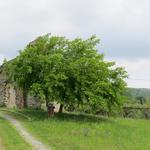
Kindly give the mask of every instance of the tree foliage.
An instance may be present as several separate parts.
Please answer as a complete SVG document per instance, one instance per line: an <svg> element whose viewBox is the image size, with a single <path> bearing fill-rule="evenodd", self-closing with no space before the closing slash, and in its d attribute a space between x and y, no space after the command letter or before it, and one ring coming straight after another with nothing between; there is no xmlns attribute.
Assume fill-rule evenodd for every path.
<svg viewBox="0 0 150 150"><path fill-rule="evenodd" d="M128 76L126 72L123 68L115 67L115 62L106 62L103 55L99 53L96 46L100 42L95 36L89 37L91 38L85 40L78 38L71 40L64 38L66 37L51 36L47 35L38 38L34 41L29 44L11 63L7 63L7 71L11 80L24 90L32 93L32 94L41 98L41 100L48 102L51 101L56 101L65 105L88 105L94 110L101 108L106 108L111 111L112 106L119 106L122 102L121 98L126 86L124 79Z"/></svg>

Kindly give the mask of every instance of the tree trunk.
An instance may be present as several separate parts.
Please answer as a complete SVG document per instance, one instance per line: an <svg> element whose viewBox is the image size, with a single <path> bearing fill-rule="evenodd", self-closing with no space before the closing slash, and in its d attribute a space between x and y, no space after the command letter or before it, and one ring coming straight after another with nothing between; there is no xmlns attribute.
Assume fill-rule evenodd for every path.
<svg viewBox="0 0 150 150"><path fill-rule="evenodd" d="M63 109L63 104L60 104L59 113L62 113Z"/></svg>
<svg viewBox="0 0 150 150"><path fill-rule="evenodd" d="M48 107L48 100L46 100L46 107Z"/></svg>

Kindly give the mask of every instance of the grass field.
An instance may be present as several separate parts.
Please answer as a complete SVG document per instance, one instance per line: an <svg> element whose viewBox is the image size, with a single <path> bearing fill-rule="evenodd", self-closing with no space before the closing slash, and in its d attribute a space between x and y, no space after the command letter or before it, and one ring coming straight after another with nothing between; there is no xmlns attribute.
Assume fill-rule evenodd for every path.
<svg viewBox="0 0 150 150"><path fill-rule="evenodd" d="M55 150L150 150L150 120L135 120L131 119L109 118L104 118L93 116L88 115L68 114L55 115L52 119L47 117L47 113L43 111L31 110L25 110L20 112L32 118L30 121L21 117L15 115L23 124L28 130L30 132L43 142L51 147Z"/></svg>
<svg viewBox="0 0 150 150"><path fill-rule="evenodd" d="M0 150L32 150L32 149L22 138L17 132L11 125L9 122L1 118L0 119Z"/></svg>

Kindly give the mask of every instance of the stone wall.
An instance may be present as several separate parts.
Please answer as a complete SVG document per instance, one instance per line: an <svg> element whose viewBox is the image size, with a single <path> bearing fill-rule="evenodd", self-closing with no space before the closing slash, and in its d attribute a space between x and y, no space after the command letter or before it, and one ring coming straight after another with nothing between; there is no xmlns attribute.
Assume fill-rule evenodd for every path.
<svg viewBox="0 0 150 150"><path fill-rule="evenodd" d="M6 77L4 73L3 74L3 69L4 68L0 67L0 105L4 105L5 103L6 89L6 83L7 85L6 81Z"/></svg>
<svg viewBox="0 0 150 150"><path fill-rule="evenodd" d="M0 86L0 106L3 106L4 105L5 93L5 85L6 87L5 83L2 83L1 81Z"/></svg>
<svg viewBox="0 0 150 150"><path fill-rule="evenodd" d="M23 108L25 103L26 103L27 108L28 107L36 108L40 108L41 104L40 105L40 101L38 98L28 95L30 94L24 95L22 90L17 87L13 86L13 84L9 83L7 80L6 74L5 74L2 66L0 66L0 106L5 106L9 108ZM25 101L26 99L26 102Z"/></svg>
<svg viewBox="0 0 150 150"><path fill-rule="evenodd" d="M7 107L12 108L16 107L16 93L14 87L10 84L6 84L5 95L5 97L4 102Z"/></svg>
<svg viewBox="0 0 150 150"><path fill-rule="evenodd" d="M3 106L7 106L9 108L14 108L18 107L19 108L23 108L24 104L24 100L23 95L21 91L21 90L15 88L12 84L8 83L4 82L6 83L0 84L0 105Z"/></svg>
<svg viewBox="0 0 150 150"><path fill-rule="evenodd" d="M27 93L26 101L27 107L32 108L36 108L36 109L41 107L40 99L36 97L32 96L28 94Z"/></svg>

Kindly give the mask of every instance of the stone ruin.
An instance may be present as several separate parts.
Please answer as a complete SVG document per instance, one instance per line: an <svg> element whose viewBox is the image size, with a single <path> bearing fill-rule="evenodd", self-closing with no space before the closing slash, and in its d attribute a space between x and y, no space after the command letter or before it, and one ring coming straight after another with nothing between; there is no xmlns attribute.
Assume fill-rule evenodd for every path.
<svg viewBox="0 0 150 150"><path fill-rule="evenodd" d="M7 80L7 77L5 73L4 68L3 66L0 66L0 106L5 106L9 108L24 108L26 105L26 107L35 108L40 108L41 106L41 104L38 98L34 97L29 94L24 95L22 90L17 87L16 87L11 83Z"/></svg>

